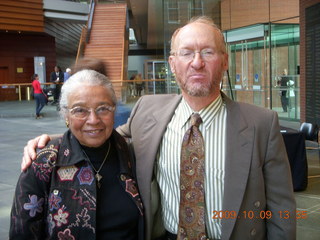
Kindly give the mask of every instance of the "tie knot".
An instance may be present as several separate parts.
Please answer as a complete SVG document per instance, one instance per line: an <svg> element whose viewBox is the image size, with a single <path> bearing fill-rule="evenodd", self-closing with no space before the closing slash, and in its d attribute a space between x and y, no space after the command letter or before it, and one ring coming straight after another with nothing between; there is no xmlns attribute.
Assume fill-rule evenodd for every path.
<svg viewBox="0 0 320 240"><path fill-rule="evenodd" d="M193 113L191 116L191 125L194 126L199 127L199 126L202 122L201 115L200 117L199 113Z"/></svg>

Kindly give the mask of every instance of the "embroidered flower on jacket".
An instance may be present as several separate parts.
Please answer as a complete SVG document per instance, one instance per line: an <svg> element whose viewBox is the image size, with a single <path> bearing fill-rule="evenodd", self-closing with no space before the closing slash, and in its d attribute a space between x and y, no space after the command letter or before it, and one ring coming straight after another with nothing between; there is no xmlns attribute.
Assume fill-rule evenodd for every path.
<svg viewBox="0 0 320 240"><path fill-rule="evenodd" d="M80 183L80 185L87 184L87 185L91 185L94 179L94 177L91 169L88 165L88 167L82 167L78 175L77 176L78 179Z"/></svg>
<svg viewBox="0 0 320 240"><path fill-rule="evenodd" d="M58 195L54 193L50 193L48 201L49 201L49 208L51 212L54 209L59 209L60 205L60 203L62 200L61 196L60 198L60 192Z"/></svg>
<svg viewBox="0 0 320 240"><path fill-rule="evenodd" d="M75 237L71 234L71 230L70 229L66 229L62 232L63 231L58 232L58 239L61 240L75 240Z"/></svg>
<svg viewBox="0 0 320 240"><path fill-rule="evenodd" d="M64 156L68 157L67 156L69 155L70 151L69 149L65 149L64 154Z"/></svg>
<svg viewBox="0 0 320 240"><path fill-rule="evenodd" d="M55 221L56 219L56 223L57 227L61 227L63 224L67 224L68 222L67 217L68 219L69 214L68 212L64 212L63 209L64 208L60 208L57 213L53 217Z"/></svg>
<svg viewBox="0 0 320 240"><path fill-rule="evenodd" d="M126 191L132 195L132 197L134 197L138 196L138 191L135 185L135 181L131 179L127 179L126 182Z"/></svg>
<svg viewBox="0 0 320 240"><path fill-rule="evenodd" d="M38 202L38 196L34 195L29 196L30 202L24 204L24 209L28 211L29 209L30 211L29 213L30 217L34 217L38 211L40 214L43 210L43 208L42 206L44 202L44 198L40 198Z"/></svg>

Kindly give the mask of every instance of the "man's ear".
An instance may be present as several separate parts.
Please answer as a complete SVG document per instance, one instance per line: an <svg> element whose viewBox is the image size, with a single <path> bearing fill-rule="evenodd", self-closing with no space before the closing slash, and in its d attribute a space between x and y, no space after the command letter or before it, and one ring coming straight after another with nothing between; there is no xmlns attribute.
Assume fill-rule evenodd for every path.
<svg viewBox="0 0 320 240"><path fill-rule="evenodd" d="M172 56L169 56L168 60L170 67L172 73L175 73L175 57L171 55Z"/></svg>
<svg viewBox="0 0 320 240"><path fill-rule="evenodd" d="M229 66L228 59L228 54L226 53L225 52L223 57L224 57L223 67L224 71L227 71Z"/></svg>

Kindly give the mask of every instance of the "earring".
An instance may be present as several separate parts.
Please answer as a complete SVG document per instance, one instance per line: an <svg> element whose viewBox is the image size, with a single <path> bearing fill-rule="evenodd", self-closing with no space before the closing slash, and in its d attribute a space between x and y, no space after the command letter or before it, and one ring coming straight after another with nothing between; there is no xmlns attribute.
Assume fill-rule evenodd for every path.
<svg viewBox="0 0 320 240"><path fill-rule="evenodd" d="M66 118L65 123L68 129L69 127L69 122Z"/></svg>

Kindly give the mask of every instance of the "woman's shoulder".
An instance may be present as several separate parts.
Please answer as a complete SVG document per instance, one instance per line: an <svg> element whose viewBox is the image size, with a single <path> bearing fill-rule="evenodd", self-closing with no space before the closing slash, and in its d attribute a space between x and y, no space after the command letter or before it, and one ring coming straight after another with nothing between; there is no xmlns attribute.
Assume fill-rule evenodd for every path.
<svg viewBox="0 0 320 240"><path fill-rule="evenodd" d="M36 160L32 163L32 168L35 175L40 180L45 182L49 182L50 180L50 176L55 166L57 161L60 143L61 139L57 139L52 141L51 141L43 148L39 150L37 150L37 156Z"/></svg>
<svg viewBox="0 0 320 240"><path fill-rule="evenodd" d="M60 146L62 139L60 138L56 139L55 139L49 142L48 143L45 147L41 149L37 149L37 157L35 163L46 163L51 166L54 165L55 165L57 159Z"/></svg>

